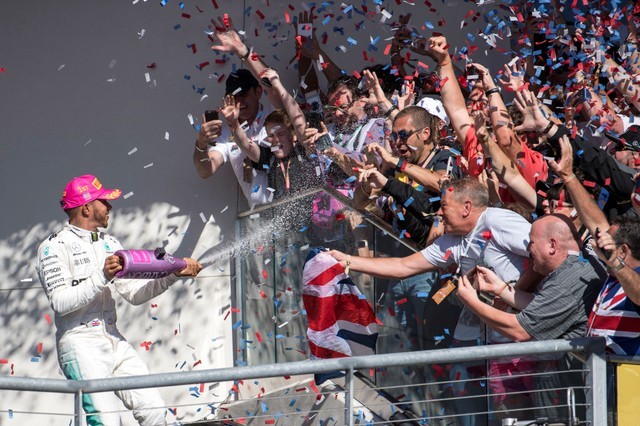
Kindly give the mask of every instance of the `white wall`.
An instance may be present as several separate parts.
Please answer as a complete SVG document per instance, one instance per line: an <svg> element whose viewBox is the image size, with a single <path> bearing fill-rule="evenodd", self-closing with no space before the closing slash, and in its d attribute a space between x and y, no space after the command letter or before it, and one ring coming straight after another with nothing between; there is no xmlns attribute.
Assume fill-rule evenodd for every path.
<svg viewBox="0 0 640 426"><path fill-rule="evenodd" d="M216 0L221 9L215 10L210 0L186 1L184 12L174 0L161 7L158 1L99 1L95 0L19 1L0 0L0 87L0 358L9 362L0 366L1 375L39 377L62 377L57 366L53 325L46 322L45 315L53 316L34 270L35 251L40 241L60 227L65 217L58 204L63 186L71 177L87 173L96 174L107 187L116 187L134 195L115 201L110 230L128 248L153 248L162 244L179 256L198 256L215 246L222 247L233 238L239 193L229 166L207 181L198 178L191 160L195 135L187 114L199 117L203 110L216 106L224 91L216 76L229 73L237 58L217 66L204 31L210 18L227 11L260 52L266 52L266 61L281 72L292 89L296 87L293 69L284 70L293 54L293 29L285 23L285 10L292 16L303 8L301 2L267 2ZM191 369L197 360L203 361L196 369L233 366L230 320L222 321L230 305L229 264L225 262L206 268L199 279L181 282L151 304L135 308L119 303L120 329L156 373ZM371 37L381 36L376 52L368 52L379 62L386 62L383 52L392 31L380 23L381 15L341 14L338 3L327 10L336 14L327 27L316 26L329 32L329 45L345 45L347 53L326 50L348 73L363 66L362 55ZM0 424L69 424L69 415L32 417L19 411L71 412L72 399L64 396L0 391ZM418 27L427 20L449 36L451 46L463 46L469 28L460 31L460 22L473 5L462 1L432 2L438 11L435 15L422 4L401 7L414 13L413 23ZM227 390L209 384L200 398L191 397L188 388L161 390L170 405L213 402L225 398ZM178 419L200 417L207 411L196 412L199 407L180 407ZM478 37L476 58L483 61L487 47ZM393 0L383 3L395 17L401 8ZM155 342L148 352L138 346L141 341ZM443 13L447 22L446 31L436 25ZM212 64L199 71L195 66L207 60ZM359 40L357 46L349 46L346 36ZM345 28L345 37L333 31L335 26ZM252 11L244 19L240 12L250 6ZM257 16L256 8L268 16L264 21ZM363 21L364 28L356 32L355 24ZM265 25L280 25L273 33ZM374 2L366 1L367 8L375 10ZM43 353L37 354L38 343L43 343ZM187 45L197 44L196 55ZM476 26L486 26L481 17ZM15 411L9 420L8 409ZM201 88L208 97L196 92ZM39 362L31 362L39 354Z"/></svg>

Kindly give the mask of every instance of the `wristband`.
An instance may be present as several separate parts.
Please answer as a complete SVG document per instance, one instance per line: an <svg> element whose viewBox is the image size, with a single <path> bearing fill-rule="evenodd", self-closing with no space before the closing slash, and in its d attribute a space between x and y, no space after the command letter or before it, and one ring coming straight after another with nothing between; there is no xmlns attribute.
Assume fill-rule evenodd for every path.
<svg viewBox="0 0 640 426"><path fill-rule="evenodd" d="M387 119L391 114L392 112L398 109L398 107L396 105L392 104L392 106L386 111L385 116Z"/></svg>
<svg viewBox="0 0 640 426"><path fill-rule="evenodd" d="M500 89L499 87L495 87L491 89L490 89L485 92L485 96L488 97L493 94L496 93L500 94Z"/></svg>
<svg viewBox="0 0 640 426"><path fill-rule="evenodd" d="M405 172L404 171L408 165L408 163L406 162L401 158L400 157L396 165L396 170L401 172Z"/></svg>
<svg viewBox="0 0 640 426"><path fill-rule="evenodd" d="M197 152L203 153L207 152L207 151L206 147L205 149L202 149L198 146L197 139L195 143L195 148Z"/></svg>
<svg viewBox="0 0 640 426"><path fill-rule="evenodd" d="M564 180L564 183L565 185L572 180L576 178L576 176L573 172L572 174L568 179Z"/></svg>
<svg viewBox="0 0 640 426"><path fill-rule="evenodd" d="M554 125L553 121L550 120L548 125L540 132L540 134L545 135L547 135L553 126Z"/></svg>
<svg viewBox="0 0 640 426"><path fill-rule="evenodd" d="M247 48L247 53L245 55L241 56L240 55L240 60L243 61L244 61L248 58L250 54L250 50L248 49Z"/></svg>

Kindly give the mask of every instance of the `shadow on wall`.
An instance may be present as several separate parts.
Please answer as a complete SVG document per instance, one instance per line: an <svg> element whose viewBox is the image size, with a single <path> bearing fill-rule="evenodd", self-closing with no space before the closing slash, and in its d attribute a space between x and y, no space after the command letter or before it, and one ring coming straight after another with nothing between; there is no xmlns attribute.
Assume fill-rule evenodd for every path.
<svg viewBox="0 0 640 426"><path fill-rule="evenodd" d="M214 308L229 306L230 295L228 257L220 257L202 271L198 278L178 281L164 294L141 306L132 306L116 295L119 329L145 361L153 373L224 367L231 364L232 350L232 339L223 319L226 310ZM64 378L56 361L54 315L36 274L35 263L37 248L44 239L62 227L62 222L53 221L19 231L0 241L0 302L1 308L0 321L4 344L0 351L0 374L31 377ZM211 218L205 223L199 218L193 220L175 206L165 203L155 203L145 209L135 208L115 210L109 232L117 237L125 248L151 249L162 245L170 253L199 258L205 253L224 244L220 229ZM0 404L0 426L8 419L6 411L11 409L15 420L19 420L20 424L68 424L73 405L72 396L22 392L4 391ZM223 399L227 393L222 386L212 386L200 396L203 401L193 400L194 396L185 389L163 388L161 392L170 406L188 403L211 403L219 394ZM66 413L59 416L48 416L45 423L42 416L26 418L20 411ZM197 406L181 409L177 418L196 416Z"/></svg>

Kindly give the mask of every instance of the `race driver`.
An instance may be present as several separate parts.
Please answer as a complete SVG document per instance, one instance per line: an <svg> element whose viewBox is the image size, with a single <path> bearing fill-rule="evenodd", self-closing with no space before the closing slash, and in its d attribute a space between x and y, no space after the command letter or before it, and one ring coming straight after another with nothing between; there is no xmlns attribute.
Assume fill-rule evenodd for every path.
<svg viewBox="0 0 640 426"><path fill-rule="evenodd" d="M36 269L55 314L57 348L60 365L67 379L78 380L149 374L146 365L117 329L115 303L112 293L113 288L128 302L137 305L144 303L167 290L180 277L195 277L202 268L199 262L190 258L185 258L187 266L177 273L150 281L115 278L115 274L122 269L121 259L113 253L122 248L118 240L98 229L107 227L111 208L110 201L121 196L120 189L106 189L94 175L84 175L72 179L65 188L60 203L69 219L61 231L48 237L39 247ZM156 388L83 394L83 405L89 425L120 425L120 417L117 411L122 406L116 398L120 398L141 425L164 425L166 412L164 401Z"/></svg>

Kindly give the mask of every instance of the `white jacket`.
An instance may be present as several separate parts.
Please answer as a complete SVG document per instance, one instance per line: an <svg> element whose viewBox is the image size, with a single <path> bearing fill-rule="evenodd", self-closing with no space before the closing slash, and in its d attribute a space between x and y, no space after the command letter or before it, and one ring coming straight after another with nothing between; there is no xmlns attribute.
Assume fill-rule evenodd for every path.
<svg viewBox="0 0 640 426"><path fill-rule="evenodd" d="M92 232L67 223L61 231L48 237L39 247L36 268L42 285L45 290L51 306L54 311L58 339L62 337L66 331L79 327L103 327L108 331L116 332L116 319L115 302L111 294L111 282L115 286L115 290L126 300L135 305L144 303L167 290L178 279L174 274L152 281L123 279L116 278L109 282L103 272L104 263L106 258L123 248L117 239L102 232Z"/></svg>

